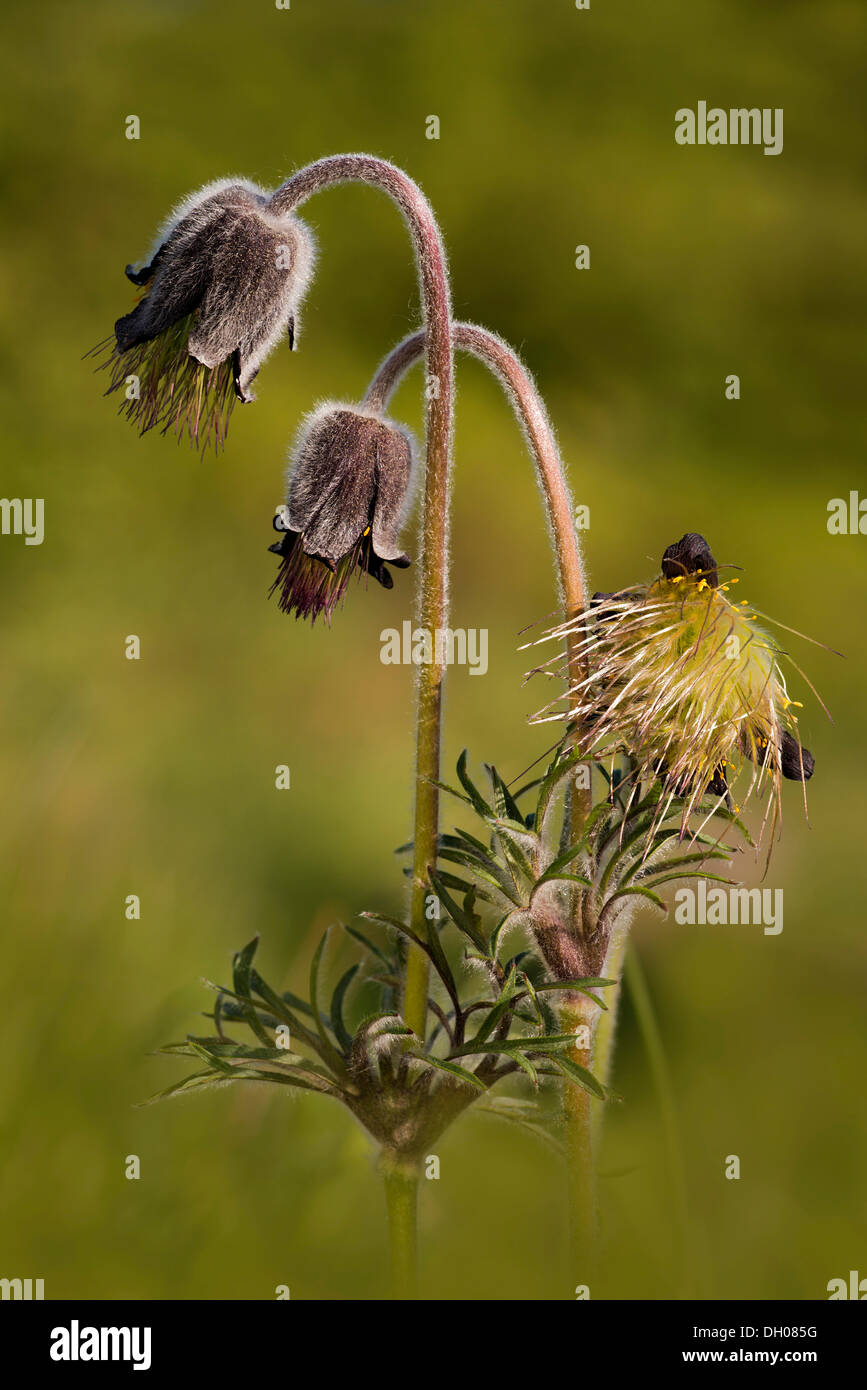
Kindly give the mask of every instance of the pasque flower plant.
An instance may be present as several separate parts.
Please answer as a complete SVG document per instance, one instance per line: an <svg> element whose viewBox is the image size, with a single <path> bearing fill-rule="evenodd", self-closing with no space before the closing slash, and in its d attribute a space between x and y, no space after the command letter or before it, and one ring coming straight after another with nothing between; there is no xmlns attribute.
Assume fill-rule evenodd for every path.
<svg viewBox="0 0 867 1390"><path fill-rule="evenodd" d="M694 533L667 549L656 581L588 600L566 476L546 410L528 372L509 345L480 326L452 322L445 254L435 219L419 188L399 169L367 154L323 159L299 171L271 195L240 179L208 186L175 213L147 266L127 274L145 291L137 307L118 321L106 362L112 392L135 380L122 408L137 425L186 432L199 447L224 442L231 402L250 400L250 381L279 336L293 337L313 262L312 238L296 214L307 198L334 184L360 180L391 196L407 222L416 255L424 323L381 362L359 404L323 404L302 423L292 451L286 500L273 519L279 568L271 588L284 612L329 622L356 578L392 587L391 570L411 563L399 539L419 481L421 513L416 622L430 634L446 630L453 358L456 349L476 356L501 380L535 463L552 545L561 618L544 637L558 652L546 672L561 682L561 695L538 715L561 725L550 762L539 778L513 789L493 766L483 791L463 755L454 788L440 781L440 739L444 660L439 643L416 677L415 805L406 914L365 913L344 928L362 954L326 996L321 943L312 962L308 999L273 989L253 966L258 937L235 956L231 985L214 985L213 1031L166 1047L202 1065L163 1095L248 1080L324 1094L349 1110L379 1147L387 1197L395 1293L411 1297L415 1289L415 1212L420 1164L431 1144L469 1107L480 1104L535 1127L544 1123L535 1098L560 1086L575 1273L589 1271L595 1227L594 1175L598 1108L609 1094L611 1025L629 916L636 902L664 905L657 890L670 879L709 874L707 864L732 855L714 824L750 836L729 798L731 775L745 758L778 805L781 777L810 777L813 759L800 744L776 646L730 598L706 543ZM386 413L395 386L418 358L425 358L426 423L423 462L408 431ZM481 821L480 833L440 831L439 794L444 787ZM526 1096L491 1094L515 1078L529 1088Z"/></svg>
<svg viewBox="0 0 867 1390"><path fill-rule="evenodd" d="M669 882L697 878L733 882L710 870L738 851L723 839L729 829L740 843L755 844L728 792L746 761L754 770L741 799L770 788L771 841L781 808L781 778L807 782L815 761L801 742L780 662L791 659L758 625L752 605L732 603L726 595L736 578L720 587L716 562L704 537L690 532L665 550L658 580L614 594L594 593L587 603L582 563L553 432L531 381L508 346L476 326L455 324L454 343L481 357L498 375L514 402L537 464L558 564L560 599L567 616L537 639L558 648L550 663L529 673L553 676L564 693L534 717L566 727L540 780L543 790L537 810L524 815L517 792L494 824L489 846L441 837L438 855L467 865L473 882L493 894L496 933L520 922L535 943L552 980L596 979L603 989L620 983L631 921L641 903L666 910L658 891ZM595 1182L599 1098L608 1094L619 987L602 1004L598 987L566 994L560 1010L561 1027L581 1039L566 1055L570 1065L601 1088L568 1086L563 1095L574 1269L588 1277L594 1266L597 1220ZM394 349L378 372L368 394L383 403L422 349L423 335L416 334ZM456 794L486 819L491 810L466 788ZM564 805L558 807L556 791L565 789Z"/></svg>

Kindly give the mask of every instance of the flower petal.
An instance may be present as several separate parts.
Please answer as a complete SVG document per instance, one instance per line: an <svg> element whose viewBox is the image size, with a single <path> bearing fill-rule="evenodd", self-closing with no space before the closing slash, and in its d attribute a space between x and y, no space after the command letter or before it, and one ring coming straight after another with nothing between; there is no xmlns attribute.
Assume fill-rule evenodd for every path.
<svg viewBox="0 0 867 1390"><path fill-rule="evenodd" d="M812 777L815 766L814 756L788 731L783 731L780 750L781 760L781 768L783 776L790 780L807 781Z"/></svg>
<svg viewBox="0 0 867 1390"><path fill-rule="evenodd" d="M190 354L210 368L236 353L236 387L242 399L251 399L248 388L269 351L293 324L306 284L313 253L306 230L295 218L265 220L258 209L240 210L220 226L220 238L212 249L208 280L189 341Z"/></svg>
<svg viewBox="0 0 867 1390"><path fill-rule="evenodd" d="M126 272L138 284L150 282L147 294L131 313L118 320L115 326L118 349L123 352L130 347L150 340L198 307L206 290L214 254L228 225L244 210L249 212L266 198L239 184L228 184L204 190L187 202L168 230L150 264L139 272Z"/></svg>
<svg viewBox="0 0 867 1390"><path fill-rule="evenodd" d="M301 439L291 480L288 503L288 522L292 529L303 532L306 552L335 562L355 545L369 524L375 500L375 460L367 443L375 422L345 409L317 414Z"/></svg>
<svg viewBox="0 0 867 1390"><path fill-rule="evenodd" d="M413 466L413 451L411 441L405 433L393 426L383 426L376 440L376 493L372 525L372 545L377 556L402 568L411 563L398 544L398 536L405 517Z"/></svg>
<svg viewBox="0 0 867 1390"><path fill-rule="evenodd" d="M709 586L716 588L719 582L716 561L705 538L698 533L686 533L679 541L669 546L664 553L662 560L662 571L667 579L681 578L687 574L701 574L706 580Z"/></svg>

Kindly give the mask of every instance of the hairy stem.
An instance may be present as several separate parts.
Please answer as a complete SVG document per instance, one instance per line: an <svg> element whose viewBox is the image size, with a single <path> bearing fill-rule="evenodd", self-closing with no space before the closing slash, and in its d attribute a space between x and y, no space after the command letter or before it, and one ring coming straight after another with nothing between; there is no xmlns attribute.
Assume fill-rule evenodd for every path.
<svg viewBox="0 0 867 1390"><path fill-rule="evenodd" d="M321 159L292 175L273 196L272 203L277 211L295 210L312 195L337 183L364 182L387 192L403 213L414 244L425 324L424 347L426 362L426 456L417 624L432 634L448 626L448 589L447 584L449 489L453 407L453 358L450 327L450 299L446 260L440 233L431 209L420 189L405 173L385 161L366 154L346 154ZM438 792L444 664L437 656L443 645L433 641L434 660L418 668L417 684L414 843L411 920L416 935L427 936L425 905L428 868L435 864L438 832ZM409 951L404 987L403 1016L423 1042L427 1031L428 959L414 945Z"/></svg>
<svg viewBox="0 0 867 1390"><path fill-rule="evenodd" d="M573 507L554 430L532 376L516 352L497 335L477 325L461 322L451 324L453 346L478 358L499 381L508 396L523 431L536 468L544 501L557 567L559 595L565 619L577 618L586 605L586 589L581 552L573 517ZM393 349L381 363L370 384L365 400L373 408L384 409L403 376L425 351L425 332L417 332L407 337ZM565 639L569 687L579 686L586 671L586 660L581 651L582 630L577 627ZM576 787L568 802L573 842L579 838L592 801L589 787Z"/></svg>
<svg viewBox="0 0 867 1390"><path fill-rule="evenodd" d="M417 1298L417 1205L419 1174L417 1169L384 1156L382 1166L384 1181L389 1233L392 1298L398 1300L411 1300Z"/></svg>
<svg viewBox="0 0 867 1390"><path fill-rule="evenodd" d="M528 370L513 349L495 334L479 326L461 322L452 324L453 347L473 355L488 367L506 391L521 425L536 467L546 509L557 565L560 599L566 617L574 617L584 608L585 589L581 554L573 519L573 508L555 435L540 395ZM425 351L425 332L418 332L409 336L394 348L382 362L370 384L365 400L371 407L385 409L390 397L407 371ZM569 653L570 679L582 669L577 653L578 641L573 639Z"/></svg>
<svg viewBox="0 0 867 1390"><path fill-rule="evenodd" d="M626 952L624 978L639 1027L662 1120L678 1263L681 1274L681 1297L696 1297L695 1273L693 1268L685 1168L674 1096L662 1036L643 969L636 949L633 944Z"/></svg>
<svg viewBox="0 0 867 1390"><path fill-rule="evenodd" d="M586 591L581 554L573 518L573 508L554 431L532 377L514 350L496 335L474 324L452 323L453 346L474 355L488 367L504 387L520 423L537 470L557 564L559 595L565 619L574 619L585 609ZM564 1120L567 1157L567 1184L573 1273L587 1284L596 1265L597 1211L594 1147L595 1116L599 1107L585 1091L564 1082ZM368 388L366 404L383 409L404 375L425 349L425 333L415 333L396 346L382 362ZM567 803L570 839L573 844L580 838L592 802L588 777L586 787L572 786ZM575 1047L569 1055L587 1069L592 1070L592 1038L596 1020L587 1016L580 1002L570 1002L564 1010L564 1031L574 1031L579 1021L591 1027L591 1047ZM566 650L569 687L580 687L587 667L581 648L582 628L577 623L567 637ZM581 894L573 895L571 918L580 923Z"/></svg>
<svg viewBox="0 0 867 1390"><path fill-rule="evenodd" d="M603 976L618 981L615 985L604 990L604 998L607 1008L598 1019L594 1040L593 1074L602 1085L609 1086L613 1070L613 1061L620 1002L623 986L624 959L629 939L629 925L614 926L602 971ZM604 1107L597 1113L597 1130L601 1129L601 1124L604 1114Z"/></svg>
<svg viewBox="0 0 867 1390"><path fill-rule="evenodd" d="M593 1296L592 1284L596 1273L598 1249L598 1207L596 1173L596 1115L601 1102L576 1085L564 1082L563 1101L567 1171L567 1197L568 1201L570 1277L580 1284L588 1285ZM593 1068L594 1039L598 1010L587 999L567 1004L562 1013L564 1031L579 1034L579 1030L587 1029L587 1043L578 1040L566 1055L590 1072Z"/></svg>

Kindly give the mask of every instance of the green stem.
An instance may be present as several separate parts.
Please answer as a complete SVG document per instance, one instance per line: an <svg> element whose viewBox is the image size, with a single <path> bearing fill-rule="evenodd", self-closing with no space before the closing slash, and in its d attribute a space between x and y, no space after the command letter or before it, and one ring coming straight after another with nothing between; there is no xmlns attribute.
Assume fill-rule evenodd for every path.
<svg viewBox="0 0 867 1390"><path fill-rule="evenodd" d="M677 1245L677 1264L683 1272L681 1298L695 1296L695 1274L693 1266L685 1168L674 1096L661 1033L644 972L634 945L626 952L624 975L647 1057L662 1121L671 1199Z"/></svg>
<svg viewBox="0 0 867 1390"><path fill-rule="evenodd" d="M601 1103L582 1088L564 1081L563 1108L565 1135L570 1276L576 1283L589 1286L592 1297L598 1257L598 1211L596 1149L597 1130L596 1113ZM583 999L565 1006L563 1011L564 1031L575 1033L577 1029L587 1027L590 1031L590 1041L586 1047L578 1044L569 1051L569 1057L587 1070L592 1070L594 1032L598 1008Z"/></svg>
<svg viewBox="0 0 867 1390"><path fill-rule="evenodd" d="M565 1139L567 1155L567 1192L570 1217L570 1274L588 1284L596 1271L598 1260L598 1213L597 1168L606 1106L571 1085L564 1092ZM629 932L625 928L612 934L602 973L605 977L617 979L617 985L604 991L606 1011L573 1004L564 1011L565 1030L573 1031L585 1023L590 1029L590 1046L582 1051L576 1047L570 1055L607 1087L610 1082L618 1007L622 986L622 968Z"/></svg>
<svg viewBox="0 0 867 1390"><path fill-rule="evenodd" d="M610 1085L613 1068L613 1059L623 982L624 959L629 939L627 927L614 927L602 971L603 976L617 981L616 985L605 989L603 996L608 1010L600 1012L594 1039L593 1074L603 1086ZM597 1124L600 1131L604 1113L604 1106L597 1111Z"/></svg>
<svg viewBox="0 0 867 1390"><path fill-rule="evenodd" d="M417 1298L417 1207L419 1174L417 1168L384 1156L382 1166L384 1180L389 1232L392 1296L396 1300L411 1300Z"/></svg>
<svg viewBox="0 0 867 1390"><path fill-rule="evenodd" d="M365 154L327 156L297 172L273 195L272 203L277 211L290 211L327 186L348 182L362 182L379 188L391 197L405 216L415 250L425 324L426 386L426 453L422 537L416 623L432 635L448 627L448 536L449 484L453 414L453 365L450 299L445 252L434 214L418 186L402 171L384 160ZM412 928L419 937L427 936L425 901L428 891L428 869L436 863L438 832L438 800L444 660L435 655L429 664L419 666L417 682L414 841L411 911ZM427 956L413 945L409 950L404 985L403 1015L407 1023L424 1042L426 1031L429 966ZM444 644L431 641L435 653L444 653Z"/></svg>

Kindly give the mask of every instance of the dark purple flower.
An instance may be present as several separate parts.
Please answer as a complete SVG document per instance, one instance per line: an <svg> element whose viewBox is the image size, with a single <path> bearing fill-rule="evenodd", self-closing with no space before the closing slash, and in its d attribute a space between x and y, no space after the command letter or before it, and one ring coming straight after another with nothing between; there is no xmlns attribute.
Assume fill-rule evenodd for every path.
<svg viewBox="0 0 867 1390"><path fill-rule="evenodd" d="M679 541L667 547L663 556L661 566L663 575L670 580L690 575L705 579L708 585L714 588L718 587L719 582L716 562L707 542L699 533L686 533Z"/></svg>
<svg viewBox="0 0 867 1390"><path fill-rule="evenodd" d="M269 194L242 180L228 180L207 186L187 200L170 219L148 264L139 270L127 266L127 278L145 290L134 309L116 321L115 336L103 365L111 372L108 394L125 388L121 411L144 431L159 425L206 447L208 440L223 444L233 403L253 400L249 387L263 360L284 333L293 345L299 309L313 264L313 243L307 228L292 214L273 212Z"/></svg>
<svg viewBox="0 0 867 1390"><path fill-rule="evenodd" d="M414 458L413 440L406 430L365 407L330 403L319 408L303 425L294 450L287 504L278 510L273 527L284 533L282 539L270 547L283 560L271 592L278 591L282 610L313 621L322 613L327 620L342 598L353 575L369 574L387 589L394 584L385 562L402 569L411 563L397 539L408 505Z"/></svg>

